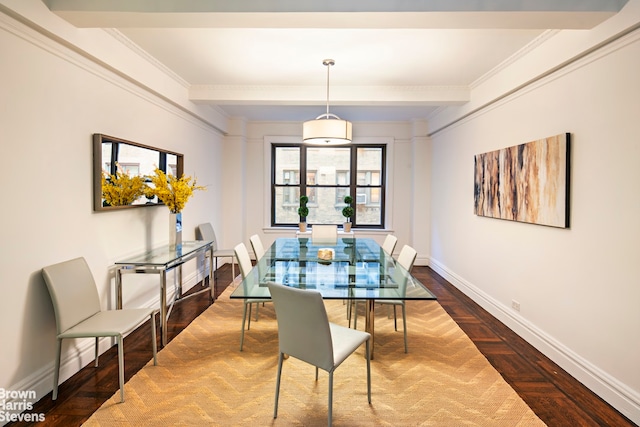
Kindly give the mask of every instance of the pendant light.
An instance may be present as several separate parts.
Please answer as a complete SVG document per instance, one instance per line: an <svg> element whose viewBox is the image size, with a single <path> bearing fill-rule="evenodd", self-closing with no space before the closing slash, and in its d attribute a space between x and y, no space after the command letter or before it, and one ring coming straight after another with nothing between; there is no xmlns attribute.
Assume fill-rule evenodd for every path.
<svg viewBox="0 0 640 427"><path fill-rule="evenodd" d="M351 122L340 119L337 115L329 113L329 70L336 62L332 59L325 59L323 63L327 68L327 94L326 113L320 115L314 120L310 120L303 123L303 139L304 143L315 145L339 145L351 143L352 138L352 126Z"/></svg>

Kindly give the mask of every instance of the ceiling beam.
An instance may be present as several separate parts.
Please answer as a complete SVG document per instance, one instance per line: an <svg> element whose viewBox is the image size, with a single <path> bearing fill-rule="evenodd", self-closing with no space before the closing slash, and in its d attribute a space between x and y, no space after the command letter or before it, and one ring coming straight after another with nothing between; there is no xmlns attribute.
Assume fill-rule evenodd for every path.
<svg viewBox="0 0 640 427"><path fill-rule="evenodd" d="M299 0L246 0L240 1L214 0L43 0L50 10L77 27L86 28L326 28L464 28L472 29L495 28L544 29L589 29L616 14L629 0L538 0L524 1L502 0L406 0L401 2L384 0L329 0L325 1Z"/></svg>
<svg viewBox="0 0 640 427"><path fill-rule="evenodd" d="M401 106L424 105L447 105L462 104L470 100L470 89L465 86L400 86L396 87L386 86L333 86L330 105L392 105ZM195 102L206 102L215 104L236 105L324 105L326 101L325 95L326 88L317 86L250 86L212 85L192 85L189 89L189 99Z"/></svg>

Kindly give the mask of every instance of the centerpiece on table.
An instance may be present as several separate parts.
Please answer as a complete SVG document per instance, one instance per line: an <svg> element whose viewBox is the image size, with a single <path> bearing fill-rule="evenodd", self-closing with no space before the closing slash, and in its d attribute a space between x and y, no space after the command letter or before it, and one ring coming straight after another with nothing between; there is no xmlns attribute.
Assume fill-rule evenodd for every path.
<svg viewBox="0 0 640 427"><path fill-rule="evenodd" d="M335 252L335 250L331 248L319 248L318 251L318 255L317 253L318 259L319 259L323 261L329 261L333 260Z"/></svg>
<svg viewBox="0 0 640 427"><path fill-rule="evenodd" d="M117 165L117 170L115 174L110 174L104 170L102 176L102 191L103 205L108 206L125 206L130 205L139 198L145 195L146 187L144 177L140 176L131 176L127 173L121 171L119 165Z"/></svg>
<svg viewBox="0 0 640 427"><path fill-rule="evenodd" d="M167 175L160 169L156 167L155 174L149 177L154 187L148 187L147 196L157 196L159 201L166 205L170 212L170 245L178 247L182 244L182 211L186 203L196 190L207 190L202 186L198 186L195 179L183 176L179 178L173 175Z"/></svg>

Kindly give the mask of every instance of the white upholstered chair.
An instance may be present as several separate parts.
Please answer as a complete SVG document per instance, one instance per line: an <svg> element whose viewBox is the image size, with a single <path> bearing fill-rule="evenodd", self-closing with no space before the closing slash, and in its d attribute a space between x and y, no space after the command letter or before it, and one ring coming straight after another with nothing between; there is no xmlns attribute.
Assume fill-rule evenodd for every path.
<svg viewBox="0 0 640 427"><path fill-rule="evenodd" d="M397 259L397 263L399 263L402 267L410 273L414 263L417 256L417 251L409 245L404 245Z"/></svg>
<svg viewBox="0 0 640 427"><path fill-rule="evenodd" d="M257 261L264 255L265 251L264 245L263 245L259 235L255 234L250 237L250 242Z"/></svg>
<svg viewBox="0 0 640 427"><path fill-rule="evenodd" d="M214 269L214 276L217 269L217 258L231 258L232 280L235 280L234 253L233 249L220 249L218 246L218 241L214 229L210 223L204 223L197 226L196 231L196 239L198 240L213 241L213 257L215 260Z"/></svg>
<svg viewBox="0 0 640 427"><path fill-rule="evenodd" d="M394 325L395 330L397 331L397 320L396 307L400 306L402 310L404 341L405 353L408 353L406 315L406 301L404 300L380 300L376 302L382 305L390 305L393 307ZM401 265L406 271L410 273L417 256L417 251L413 248L405 244L398 256L397 263ZM399 285L403 287L406 291L406 278L400 277L397 281L402 281Z"/></svg>
<svg viewBox="0 0 640 427"><path fill-rule="evenodd" d="M157 365L157 353L154 315L155 311L150 308L128 309L102 311L99 296L93 276L84 258L76 258L71 260L48 266L42 269L42 274L51 297L55 314L57 330L57 346L54 370L54 384L52 400L57 400L62 340L66 338L95 338L95 366L98 367L99 353L99 337L113 337L117 339L119 370L120 400L124 403L124 360L123 339L125 334L131 331L144 322L150 319L154 365Z"/></svg>
<svg viewBox="0 0 640 427"><path fill-rule="evenodd" d="M335 369L362 344L366 342L367 384L367 390L368 402L371 403L370 344L370 333L354 330L329 322L326 310L320 292L297 289L273 283L267 283L274 304L278 326L279 350L274 411L274 418L277 417L280 384L283 362L286 355L293 357L315 366L317 381L319 368L327 371L329 375L328 396L328 426L332 425L333 374Z"/></svg>
<svg viewBox="0 0 640 427"><path fill-rule="evenodd" d="M247 324L247 330L250 329L252 305L256 304L256 322L258 318L258 308L260 303L270 302L271 298L265 298L263 299L244 299L244 305L242 325L240 345L240 351L243 351L245 324ZM238 261L238 262L243 280L248 275L253 268L249 254L245 244L241 243L236 245L234 249L235 255Z"/></svg>
<svg viewBox="0 0 640 427"><path fill-rule="evenodd" d="M389 256L392 256L394 250L397 243L397 237L391 234L388 234L385 239L381 247ZM347 306L347 316L349 323L349 328L351 325L351 319L355 310L357 312L358 304L364 302L364 300L350 300ZM357 319L354 319L354 325L357 326Z"/></svg>
<svg viewBox="0 0 640 427"><path fill-rule="evenodd" d="M312 244L337 244L337 225L333 224L316 224L311 226L311 234Z"/></svg>
<svg viewBox="0 0 640 427"><path fill-rule="evenodd" d="M404 299L400 300L376 300L376 304L393 306L394 327L397 332L397 320L396 307L400 306L402 310L403 323L404 343L405 353L409 352L408 351L406 316L406 304ZM402 266L406 271L410 273L417 255L417 251L413 248L407 245L404 245L400 253L396 262ZM394 279L400 287L402 292L406 292L406 283L407 277L404 277L401 273L396 273ZM353 310L352 314L354 318L354 328L357 327L357 310Z"/></svg>
<svg viewBox="0 0 640 427"><path fill-rule="evenodd" d="M381 247L385 252L391 256L393 255L393 252L397 243L397 237L391 234L388 234L385 239Z"/></svg>

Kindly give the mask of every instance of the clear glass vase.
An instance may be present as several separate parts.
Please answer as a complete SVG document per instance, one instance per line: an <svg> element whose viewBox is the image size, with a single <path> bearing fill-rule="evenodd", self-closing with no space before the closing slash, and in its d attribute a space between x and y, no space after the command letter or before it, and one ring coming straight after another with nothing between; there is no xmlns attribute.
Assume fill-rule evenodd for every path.
<svg viewBox="0 0 640 427"><path fill-rule="evenodd" d="M182 212L178 213L170 213L169 224L169 244L173 247L180 247L182 244Z"/></svg>

